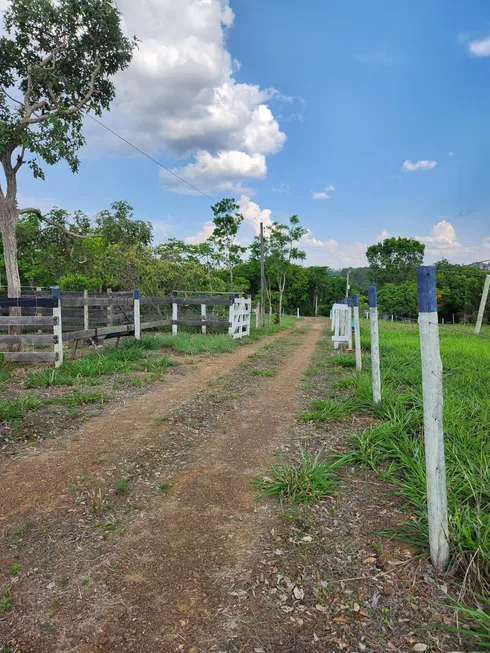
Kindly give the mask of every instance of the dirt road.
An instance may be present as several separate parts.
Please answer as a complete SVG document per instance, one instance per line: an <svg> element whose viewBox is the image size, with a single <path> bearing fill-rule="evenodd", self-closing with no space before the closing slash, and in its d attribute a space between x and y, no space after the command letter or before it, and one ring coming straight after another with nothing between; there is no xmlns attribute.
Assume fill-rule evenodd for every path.
<svg viewBox="0 0 490 653"><path fill-rule="evenodd" d="M138 653L162 651L210 651L233 634L234 622L226 616L230 579L244 571L244 561L254 557L256 539L268 526L267 503L256 501L250 480L266 468L265 458L284 440L298 406L298 382L308 365L325 322L310 319L311 331L296 336L286 335L265 346L263 341L233 354L207 359L174 385L162 386L121 408L88 423L78 437L61 450L52 449L35 457L11 462L4 471L0 504L0 520L7 525L25 515L30 525L15 531L24 569L13 589L14 610L0 620L0 643L14 642L23 651L124 651ZM110 504L103 498L119 469L135 480L130 489L121 485ZM212 411L196 409L195 393L206 391L220 374L224 375L212 388ZM274 368L275 375L265 378L250 375L256 357ZM154 496L155 479L172 476L172 484L160 484L161 494ZM80 492L74 506L69 490L77 485L89 488ZM124 503L126 522L111 517ZM17 558L14 551L5 556L6 563ZM202 431L205 437L188 439ZM200 406L210 399L203 395Z"/></svg>

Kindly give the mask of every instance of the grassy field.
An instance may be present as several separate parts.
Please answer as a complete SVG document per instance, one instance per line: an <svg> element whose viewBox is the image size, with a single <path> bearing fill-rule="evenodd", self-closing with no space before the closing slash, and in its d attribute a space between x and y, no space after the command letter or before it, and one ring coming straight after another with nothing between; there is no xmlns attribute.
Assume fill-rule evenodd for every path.
<svg viewBox="0 0 490 653"><path fill-rule="evenodd" d="M336 394L331 400L313 402L310 412L304 415L305 419L321 421L340 420L344 414L354 412L369 414L374 418L372 424L363 431L350 436L350 451L355 460L370 467L383 479L394 485L398 493L405 498L412 515L396 534L426 550L428 543L428 532L426 506L426 485L423 440L423 417L419 333L417 324L380 322L380 336L382 400L377 406L372 403L369 355L364 356L364 370L360 375L355 372L353 355L336 353L330 363L337 368ZM441 326L440 333L441 356L443 361L444 419L452 570L468 590L484 594L490 583L490 343L488 328L478 337L472 335L473 327ZM479 612L479 628L484 634L485 644L490 646L490 618ZM369 323L363 322L361 336L363 349L369 350Z"/></svg>

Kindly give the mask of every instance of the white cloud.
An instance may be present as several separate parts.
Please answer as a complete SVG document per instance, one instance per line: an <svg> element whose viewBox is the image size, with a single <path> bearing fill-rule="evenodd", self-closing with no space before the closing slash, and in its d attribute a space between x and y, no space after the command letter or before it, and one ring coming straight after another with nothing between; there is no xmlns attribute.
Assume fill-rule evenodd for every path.
<svg viewBox="0 0 490 653"><path fill-rule="evenodd" d="M254 235L258 235L260 232L260 225L261 221L265 230L272 225L271 215L272 211L269 209L261 209L259 205L251 200L249 196L243 194L238 203L240 212L243 216L245 220L245 225L249 226L253 225L255 231Z"/></svg>
<svg viewBox="0 0 490 653"><path fill-rule="evenodd" d="M475 56L480 57L486 57L490 56L490 37L486 38L472 41L468 44L468 48L469 52Z"/></svg>
<svg viewBox="0 0 490 653"><path fill-rule="evenodd" d="M376 241L378 243L379 243L390 237L390 233L388 231L384 230L377 236Z"/></svg>
<svg viewBox="0 0 490 653"><path fill-rule="evenodd" d="M431 170L437 166L437 162L433 160L420 160L416 162L412 162L411 160L405 160L402 166L402 170L412 172L421 170L426 171Z"/></svg>
<svg viewBox="0 0 490 653"><path fill-rule="evenodd" d="M190 163L181 168L174 168L173 171L188 182L199 187L204 190L210 192L217 190L235 190L241 187L233 181L239 179L259 179L265 177L267 169L264 155L256 153L252 155L239 151L222 151L213 156L209 152L202 150L196 153L194 163ZM189 186L164 170L160 170L160 177L166 188L182 194L196 193Z"/></svg>
<svg viewBox="0 0 490 653"><path fill-rule="evenodd" d="M453 151L449 151L448 154L448 156L452 157L453 155L454 157L454 153Z"/></svg>
<svg viewBox="0 0 490 653"><path fill-rule="evenodd" d="M367 245L359 241L348 244L339 244L339 242L333 239L323 241L312 236L309 229L307 233L300 241L298 246L303 247L307 255L306 262L307 265L316 265L329 266L330 268L337 269L345 267L358 267L368 265L365 255Z"/></svg>
<svg viewBox="0 0 490 653"><path fill-rule="evenodd" d="M208 221L203 225L202 229L192 236L184 238L184 242L187 244L197 244L201 243L205 241L213 234L214 230L214 225L212 221Z"/></svg>
<svg viewBox="0 0 490 653"><path fill-rule="evenodd" d="M458 240L454 226L443 217L436 225L435 224L432 228L429 236L417 236L415 238L426 245L425 256L426 261L430 262L434 262L442 258L446 258L452 262L461 263L469 263L479 260L483 260L490 257L490 237L485 237L481 243L473 245L466 245Z"/></svg>
<svg viewBox="0 0 490 653"><path fill-rule="evenodd" d="M324 191L314 192L312 194L312 199L317 200L321 200L330 199L330 195L327 193L333 192L337 189L334 188L336 187L331 184L330 184L325 187Z"/></svg>
<svg viewBox="0 0 490 653"><path fill-rule="evenodd" d="M203 178L213 187L220 188L223 178L228 185L233 173L236 188L245 170L245 178L264 176L266 172L265 156L279 152L286 139L268 105L269 101L290 103L290 99L273 89L262 89L257 85L236 82L234 75L241 65L231 57L226 47L226 30L234 23L234 15L227 0L123 0L119 0L119 8L123 15L127 34L136 34L140 41L130 67L116 77L117 95L111 111L103 120L113 129L142 149L156 153L161 152L174 157L191 159L189 164L180 169L181 174L197 181ZM250 165L228 165L238 152L251 158L252 166L261 173L250 175ZM181 186L173 184L170 189L182 193ZM98 146L100 151L100 131L96 131ZM202 162L207 154L207 164ZM108 148L115 143L111 139Z"/></svg>
<svg viewBox="0 0 490 653"><path fill-rule="evenodd" d="M271 188L272 192L277 193L282 193L289 194L290 192L290 186L282 182L277 186Z"/></svg>

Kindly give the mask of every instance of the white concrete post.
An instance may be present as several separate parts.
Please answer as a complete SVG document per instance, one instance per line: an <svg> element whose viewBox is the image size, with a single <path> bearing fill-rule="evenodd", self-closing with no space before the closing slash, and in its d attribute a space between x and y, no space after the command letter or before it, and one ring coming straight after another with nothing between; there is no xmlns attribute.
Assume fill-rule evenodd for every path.
<svg viewBox="0 0 490 653"><path fill-rule="evenodd" d="M490 275L487 275L485 279L483 292L482 295L478 314L477 321L475 329L475 334L479 334L481 330L482 322L486 304L488 297L490 285Z"/></svg>
<svg viewBox="0 0 490 653"><path fill-rule="evenodd" d="M233 338L234 336L234 323L235 305L234 303L235 297L234 295L230 295L229 319L229 333Z"/></svg>
<svg viewBox="0 0 490 653"><path fill-rule="evenodd" d="M417 281L422 370L423 405L424 411L424 429L429 537L431 559L435 567L442 571L446 569L449 560L447 497L445 463L443 420L443 399L442 364L440 356L436 288L436 266L417 266Z"/></svg>
<svg viewBox="0 0 490 653"><path fill-rule="evenodd" d="M261 312L260 302L258 302L256 308L256 330L260 329L259 328L260 318L260 310Z"/></svg>
<svg viewBox="0 0 490 653"><path fill-rule="evenodd" d="M351 298L348 298L347 301L348 306L348 310L346 312L347 329L348 343L348 347L351 351L352 349L352 344L353 346L352 337L352 313L351 302L352 304Z"/></svg>
<svg viewBox="0 0 490 653"><path fill-rule="evenodd" d="M172 321L177 320L178 320L178 305L176 302L172 302ZM173 323L172 324L172 335L177 335L178 331L178 325ZM172 292L172 298L176 298L177 296L177 292Z"/></svg>
<svg viewBox="0 0 490 653"><path fill-rule="evenodd" d="M83 309L84 313L84 330L88 330L89 328L89 315L88 294L88 290L84 289L84 305Z"/></svg>
<svg viewBox="0 0 490 653"><path fill-rule="evenodd" d="M206 321L207 313L207 305L203 303L202 305L201 303L201 318ZM207 330L206 325L202 325L201 330L203 335L206 335ZM205 297L205 293L201 293L200 295L201 299Z"/></svg>
<svg viewBox="0 0 490 653"><path fill-rule="evenodd" d="M373 402L378 404L381 400L380 358L379 345L378 320L377 295L376 286L370 286L368 291L369 299L370 330L371 338L371 356L372 380Z"/></svg>
<svg viewBox="0 0 490 653"><path fill-rule="evenodd" d="M356 368L360 372L362 369L362 356L361 352L360 331L360 320L359 316L358 295L354 294L352 298L353 302L354 326L355 346Z"/></svg>
<svg viewBox="0 0 490 653"><path fill-rule="evenodd" d="M297 311L297 317L299 320L300 316L300 310L298 306Z"/></svg>
<svg viewBox="0 0 490 653"><path fill-rule="evenodd" d="M133 291L133 299L134 307L133 305L134 321L134 336L136 340L141 340L141 328L140 305L140 294L138 289L133 290Z"/></svg>
<svg viewBox="0 0 490 653"><path fill-rule="evenodd" d="M63 349L62 326L62 318L61 309L60 292L58 286L52 286L52 296L56 303L56 304L53 308L53 333L55 340L54 348L55 358L55 367L57 368L61 366L63 362Z"/></svg>

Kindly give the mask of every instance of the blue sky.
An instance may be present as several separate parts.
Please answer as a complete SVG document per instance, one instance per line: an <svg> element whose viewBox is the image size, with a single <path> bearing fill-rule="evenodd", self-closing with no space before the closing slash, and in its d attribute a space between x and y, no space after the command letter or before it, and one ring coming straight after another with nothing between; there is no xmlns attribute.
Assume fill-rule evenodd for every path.
<svg viewBox="0 0 490 653"><path fill-rule="evenodd" d="M103 121L213 197L235 196L247 220L240 235L244 244L251 239L260 221L284 220L296 212L310 232L303 243L309 262L337 267L363 264L365 247L387 234L419 237L426 243L428 262L445 256L458 263L490 258L490 128L490 5L480 0L453 1L311 0L301 3L290 0L147 0L118 2L129 31L137 33L143 43L130 69L117 79L118 96L111 114ZM44 211L52 205L95 212L122 198L133 204L137 218L153 220L159 241L170 235L195 241L210 234L210 199L187 191L95 124L89 124L80 173L73 177L64 165L48 170L46 182L33 181L25 171L20 182L20 204L37 202Z"/></svg>

